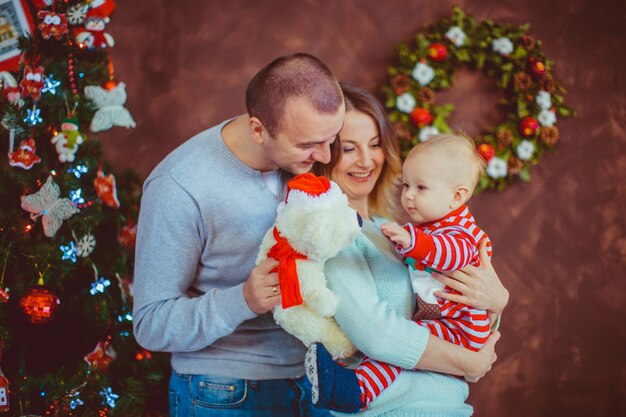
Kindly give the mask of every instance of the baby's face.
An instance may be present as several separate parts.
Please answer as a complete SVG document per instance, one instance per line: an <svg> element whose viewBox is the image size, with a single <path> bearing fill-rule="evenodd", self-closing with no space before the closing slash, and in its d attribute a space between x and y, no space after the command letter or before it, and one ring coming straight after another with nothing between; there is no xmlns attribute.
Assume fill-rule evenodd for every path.
<svg viewBox="0 0 626 417"><path fill-rule="evenodd" d="M401 203L404 210L408 213L415 224L420 224L438 220L453 210L453 200L455 192L455 186L451 178L450 171L455 168L446 163L445 159L430 152L418 152L413 154L404 162L402 170L402 186Z"/></svg>

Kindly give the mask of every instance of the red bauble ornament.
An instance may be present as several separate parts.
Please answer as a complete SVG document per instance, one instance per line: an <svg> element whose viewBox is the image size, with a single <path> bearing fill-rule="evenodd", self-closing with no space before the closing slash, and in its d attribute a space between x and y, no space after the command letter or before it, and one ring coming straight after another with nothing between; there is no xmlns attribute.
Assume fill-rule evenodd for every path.
<svg viewBox="0 0 626 417"><path fill-rule="evenodd" d="M37 286L30 289L24 294L19 303L23 312L33 324L44 324L53 319L57 307L60 303L59 298L52 292L40 286Z"/></svg>
<svg viewBox="0 0 626 417"><path fill-rule="evenodd" d="M539 128L539 123L534 117L528 116L524 118L520 121L519 129L522 135L526 137L531 137L535 135Z"/></svg>
<svg viewBox="0 0 626 417"><path fill-rule="evenodd" d="M478 152L485 162L488 162L490 159L494 157L495 153L494 147L490 144L484 143L478 146Z"/></svg>
<svg viewBox="0 0 626 417"><path fill-rule="evenodd" d="M421 128L428 125L432 122L434 118L432 114L427 110L423 108L415 108L412 112L410 116L411 121L417 126Z"/></svg>
<svg viewBox="0 0 626 417"><path fill-rule="evenodd" d="M428 55L431 60L437 62L441 62L446 58L447 54L447 49L445 45L440 43L431 43L428 48Z"/></svg>
<svg viewBox="0 0 626 417"><path fill-rule="evenodd" d="M529 64L530 70L534 75L538 76L542 76L544 75L546 71L546 67L544 63L542 61L538 61L533 58L529 58Z"/></svg>

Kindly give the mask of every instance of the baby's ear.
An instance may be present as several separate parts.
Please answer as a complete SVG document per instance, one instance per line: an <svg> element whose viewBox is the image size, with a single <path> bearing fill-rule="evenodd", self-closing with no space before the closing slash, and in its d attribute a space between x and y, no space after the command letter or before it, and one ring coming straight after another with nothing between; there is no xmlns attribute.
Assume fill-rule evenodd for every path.
<svg viewBox="0 0 626 417"><path fill-rule="evenodd" d="M458 208L468 200L470 196L470 192L469 187L464 185L460 185L456 187L454 192L452 201L450 207L453 211Z"/></svg>

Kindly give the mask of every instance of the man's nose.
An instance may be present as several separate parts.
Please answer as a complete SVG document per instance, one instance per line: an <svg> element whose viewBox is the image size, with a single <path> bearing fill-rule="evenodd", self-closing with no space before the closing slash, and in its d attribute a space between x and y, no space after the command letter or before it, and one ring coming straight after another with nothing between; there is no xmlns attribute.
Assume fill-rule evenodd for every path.
<svg viewBox="0 0 626 417"><path fill-rule="evenodd" d="M313 155L313 159L324 164L328 164L329 163L331 159L331 155L330 144L326 142L327 143L320 144L318 148L314 151Z"/></svg>

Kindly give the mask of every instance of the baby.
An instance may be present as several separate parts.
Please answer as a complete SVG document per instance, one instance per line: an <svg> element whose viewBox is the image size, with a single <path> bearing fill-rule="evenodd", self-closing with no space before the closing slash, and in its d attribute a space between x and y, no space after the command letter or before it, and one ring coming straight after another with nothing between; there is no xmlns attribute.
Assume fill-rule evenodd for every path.
<svg viewBox="0 0 626 417"><path fill-rule="evenodd" d="M382 224L381 230L396 246L396 250L409 266L410 276L419 309L413 318L418 324L427 328L436 336L475 351L483 346L490 334L490 320L487 312L437 297L435 293L439 291L458 293L442 284L430 275L435 271L455 271L469 265L479 266L478 244L482 240L486 240L488 255L491 256L491 244L486 234L478 227L465 204L470 198L485 166L471 138L460 135L444 134L432 136L428 141L415 145L403 163L401 205L414 223L401 226L395 223ZM334 374L342 380L314 387L319 396L316 406L354 414L364 408L395 380L401 371L399 367L366 358L355 370L335 370ZM316 364L318 375L330 367L338 367L321 345L317 345L314 358L307 357L307 364Z"/></svg>

